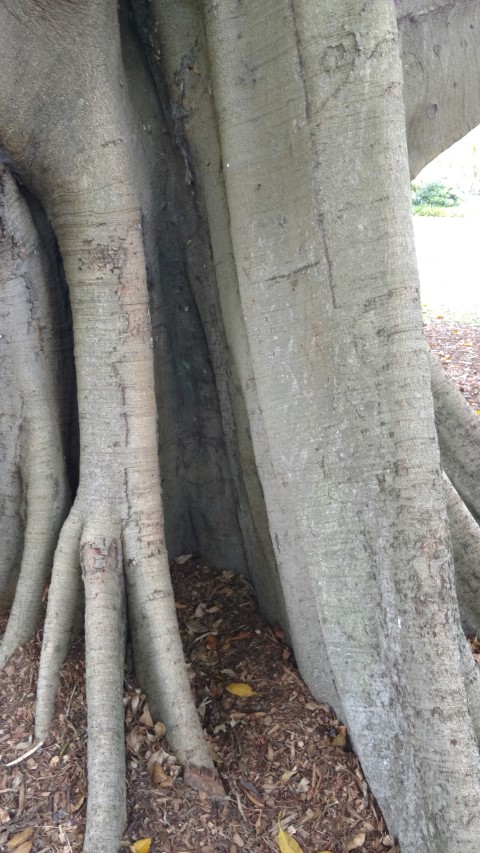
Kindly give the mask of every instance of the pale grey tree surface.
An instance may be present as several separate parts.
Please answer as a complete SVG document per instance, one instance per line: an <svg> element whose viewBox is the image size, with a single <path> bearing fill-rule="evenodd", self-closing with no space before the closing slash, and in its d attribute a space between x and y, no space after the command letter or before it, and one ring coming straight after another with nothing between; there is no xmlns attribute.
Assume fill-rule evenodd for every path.
<svg viewBox="0 0 480 853"><path fill-rule="evenodd" d="M462 627L479 632L478 431L473 417L428 356L423 338L411 215L409 176L480 120L479 0L335 0L155 0L116 4L109 0L0 0L0 139L4 162L0 176L1 517L0 602L13 607L0 650L0 666L35 627L46 580L51 575L37 692L36 736L47 736L61 664L83 612L85 616L89 749L89 798L85 851L117 851L125 810L121 687L127 618L137 674L185 770L185 781L220 797L223 792L200 728L183 661L167 558L192 550L250 576L264 612L287 629L302 675L318 698L330 702L349 730L364 771L402 853L476 853L480 834L480 682ZM70 367L72 314L75 378Z"/></svg>

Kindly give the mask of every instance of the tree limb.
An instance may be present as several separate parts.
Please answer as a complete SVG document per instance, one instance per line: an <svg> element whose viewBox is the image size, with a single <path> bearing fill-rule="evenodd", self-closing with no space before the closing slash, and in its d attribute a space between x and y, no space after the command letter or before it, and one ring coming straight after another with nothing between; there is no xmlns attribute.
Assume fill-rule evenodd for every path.
<svg viewBox="0 0 480 853"><path fill-rule="evenodd" d="M480 123L480 0L394 0L401 42L401 52L404 75L404 95L410 168L412 178L429 162Z"/></svg>

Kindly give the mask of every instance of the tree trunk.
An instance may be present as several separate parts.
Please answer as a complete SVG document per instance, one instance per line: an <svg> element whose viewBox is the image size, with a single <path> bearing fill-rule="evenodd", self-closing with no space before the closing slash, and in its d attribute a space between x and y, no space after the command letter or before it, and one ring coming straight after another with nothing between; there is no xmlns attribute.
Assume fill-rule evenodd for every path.
<svg viewBox="0 0 480 853"><path fill-rule="evenodd" d="M1 172L3 278L0 305L8 333L0 342L8 360L0 384L6 388L0 463L9 479L2 498L6 542L0 596L11 597L18 565L22 566L0 660L4 661L26 634L20 605L27 591L32 615L37 612L57 537L39 674L36 732L41 739L49 729L60 663L68 650L84 579L89 723L89 803L85 850L116 851L124 817L121 689L124 634L124 590L137 672L192 785L221 793L197 718L182 658L166 553L193 548L252 577L263 609L289 631L301 672L318 698L329 701L347 724L369 782L404 853L473 853L478 847L480 680L461 628L456 582L464 625L477 625L476 578L468 570L477 553L476 514L476 492L463 445L476 445L472 421L444 396L436 413L443 465L460 495L447 486L456 569L454 573L415 269L405 127L413 170L430 149L418 115L431 99L430 88L415 90L407 57L429 51L425 25L446 52L452 35L477 24L478 3L420 4L416 24L407 2L340 0L333 6L309 0L275 0L240 4L235 0L135 0L131 8L139 36L124 5L118 15L112 0L76 0L70 4L2 3L0 137L12 164L44 207L55 233L68 282L73 322L80 440L79 481L73 506L58 536L69 503L63 449L62 380L53 381L58 322L47 309L49 289L43 261L22 248L35 228L11 175ZM462 60L457 80L465 96L465 122L472 120L477 102ZM35 480L47 472L53 484L48 500L40 500ZM21 346L33 353L38 370L21 360ZM113 741L117 744L115 761L103 760ZM45 518L53 515L55 526L45 534ZM98 727L108 714L111 732ZM451 114L441 105L439 125ZM400 48L405 71L404 104Z"/></svg>
<svg viewBox="0 0 480 853"><path fill-rule="evenodd" d="M356 749L393 831L398 832L405 850L473 850L479 827L475 803L479 794L480 770L474 730L469 716L461 662L464 651L447 542L445 505L428 388L429 377L422 332L409 209L409 189L396 29L388 6L370 3L367 11L350 1L321 16L315 3L286 3L234 11L232 3L208 3L206 17L235 257L244 314L270 453L268 461L257 455L273 535L280 557L293 546L302 569L313 581L326 652ZM324 673L323 695L331 696L331 683ZM338 34L338 18L348 21L347 33ZM292 581L290 567L283 584ZM343 186L349 175L348 197ZM270 74L263 71L268 56Z"/></svg>

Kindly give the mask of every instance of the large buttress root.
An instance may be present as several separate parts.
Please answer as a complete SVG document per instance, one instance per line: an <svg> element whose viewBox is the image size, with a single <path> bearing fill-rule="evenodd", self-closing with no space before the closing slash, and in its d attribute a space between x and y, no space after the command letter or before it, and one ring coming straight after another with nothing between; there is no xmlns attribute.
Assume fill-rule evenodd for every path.
<svg viewBox="0 0 480 853"><path fill-rule="evenodd" d="M96 755L89 749L89 804L85 850L101 849L106 853L116 852L125 804L118 778L122 766L120 724L122 705L118 683L121 673L123 570L126 578L127 604L136 666L153 710L165 722L170 744L187 766L186 777L192 784L220 793L193 700L182 655L164 538L156 432L157 409L154 393L152 347L140 205L137 194L138 168L134 150L134 133L120 53L116 4L109 0L43 8L38 16L28 14L30 2L24 2L8 22L11 31L23 14L37 50L35 64L30 64L28 44L25 55L25 72L35 92L40 64L51 71L43 79L42 103L48 104L49 120L40 137L35 132L35 103L8 118L8 99L0 98L0 120L12 157L42 201L57 236L69 288L73 321L80 442L80 482L74 506L65 524L56 553L40 672L37 734L45 733L51 716L58 669L67 648L77 601L80 542L85 583L89 735L100 755L105 756L105 740L99 729L111 715L117 759L104 760L99 785ZM98 625L104 613L108 642L98 645ZM104 692L104 676L112 665L113 689ZM102 806L105 788L116 792L108 805ZM63 590L68 587L68 606L63 610ZM115 666L110 659L112 644L116 648ZM29 145L35 146L35 158L30 157Z"/></svg>
<svg viewBox="0 0 480 853"><path fill-rule="evenodd" d="M0 647L0 668L20 644L32 634L39 616L42 597L59 531L69 507L69 493L62 437L62 417L61 396L65 389L61 384L61 340L58 327L59 306L55 304L55 284L30 213L14 179L4 167L0 167L0 284L2 321L0 382L2 409L0 468L1 476L1 499L0 600L8 604L15 590L10 619ZM22 553L12 545L15 536L23 546Z"/></svg>
<svg viewBox="0 0 480 853"><path fill-rule="evenodd" d="M221 144L234 252L255 377L269 443L270 458L257 457L274 539L294 541L304 573L311 572L319 621L347 723L364 770L392 831L406 853L469 853L478 847L480 765L470 701L476 687L466 664L447 535L446 511L431 407L409 215L410 200L400 66L392 4L337 2L335 7L310 0L266 0L261 4L208 0L204 5ZM368 155L359 159L358 128ZM338 21L348 19L350 31L339 33ZM267 477L270 461L276 476L272 485ZM270 340L264 328L275 329Z"/></svg>

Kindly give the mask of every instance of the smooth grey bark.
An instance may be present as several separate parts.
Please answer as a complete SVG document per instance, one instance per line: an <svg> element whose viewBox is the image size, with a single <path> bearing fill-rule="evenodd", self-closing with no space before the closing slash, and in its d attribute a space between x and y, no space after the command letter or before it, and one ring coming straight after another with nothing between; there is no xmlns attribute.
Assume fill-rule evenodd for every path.
<svg viewBox="0 0 480 853"><path fill-rule="evenodd" d="M86 539L81 546L82 573L85 589L86 688L88 719L88 776L87 829L83 848L86 853L96 853L100 850L116 850L126 819L126 793L124 736L123 683L126 620L124 579L119 528L115 539Z"/></svg>
<svg viewBox="0 0 480 853"><path fill-rule="evenodd" d="M89 0L67 4L2 3L0 137L22 175L42 201L55 228L70 290L74 325L80 429L80 486L55 554L41 662L36 724L39 737L49 727L59 666L68 646L78 597L81 548L113 541L118 559L121 548L136 665L154 711L162 716L192 784L202 784L209 762L185 677L168 573L165 537L173 550L192 545L249 573L269 615L287 621L300 668L316 695L331 702L347 724L367 776L404 853L475 851L479 832L479 677L461 631L421 322L411 228L400 54L393 4L340 0L334 7L308 0L268 0L260 4L222 0L134 3L134 13L149 59L148 69L124 8L122 58L114 3ZM95 620L104 619L121 650L122 582L119 561L104 559L99 576L86 574L89 693L93 758L111 744L96 726L107 658L95 644ZM121 754L101 782L113 790L108 812L102 812L93 763L86 851L111 827L103 849L115 850L122 823ZM121 739L120 656L116 654L111 693L115 738ZM155 428L158 412L168 524L164 538ZM417 9L422 21L443 21L446 5L434 2ZM95 583L104 580L115 592L90 595ZM405 46L406 6L396 5ZM407 69L406 116L414 103ZM423 151L426 135L417 134L415 145Z"/></svg>
<svg viewBox="0 0 480 853"><path fill-rule="evenodd" d="M168 319L168 336L164 345L160 339L154 348L158 399L174 400L172 418L175 435L181 434L182 418L190 426L212 412L212 398L218 399L219 423L228 460L229 475L222 475L227 484L222 494L209 448L214 448L211 425L208 430L210 437L200 441L190 453L185 442L181 442L173 459L175 487L188 495L189 478L181 479L182 468L191 457L198 468L205 466L203 479L196 475L198 485L189 503L188 516L203 514L205 530L201 536L201 525L194 518L198 551L219 565L228 565L243 572L255 585L260 604L270 619L285 622L284 607L252 445L250 415L256 403L244 398L243 389L253 384L247 349L242 340L242 323L238 323L234 348L230 343L228 326L224 329L224 300L230 301L234 318L241 317L231 253L228 219L219 154L215 113L211 94L205 90L205 77L188 71L189 61L183 56L181 69L177 69L176 60L187 50L191 61L208 65L200 11L191 4L152 4L134 0L133 10L159 101L156 108L163 122L160 144L153 133L148 135L145 144L154 143L147 155L155 174L159 143L166 156L159 163L175 186L175 209L169 213L175 224L162 222L162 209L152 236L153 248L147 247L150 278L153 270L150 261L158 251L158 233L167 230L169 245L173 239L179 242L178 267L186 273L191 290L189 303L171 311L161 292L178 291L178 269L172 282L172 265L153 276L152 323L159 312ZM186 359L189 367L188 387L200 384L198 409L191 412L181 376ZM148 187L150 214L165 201L164 182L157 181L154 195ZM192 339L191 323L183 327L176 317L190 317L196 311L204 340ZM198 101L198 139L193 139L183 121ZM176 362L168 387L158 388L158 378L165 374L165 363ZM167 544L171 553L178 553L169 542L168 530L172 513L167 493L165 504ZM232 517L225 494L230 476L236 516ZM170 463L160 440L160 461L167 489L171 488L163 461ZM127 77L139 67L138 49L126 65ZM186 90L194 77L200 84L190 104ZM201 167L207 163L206 170L216 178L204 184ZM198 362L202 346L207 348L208 361ZM124 30L124 45L131 45L131 30ZM138 105L141 100L138 84L131 99ZM172 163L177 166L175 179L171 179ZM187 348L188 356L178 352L182 346ZM185 548L193 547L183 534ZM163 410L160 431L165 432ZM180 389L180 406L174 406ZM213 383L209 390L206 377ZM147 86L144 74L142 89ZM178 512L174 524L179 525Z"/></svg>
<svg viewBox="0 0 480 853"><path fill-rule="evenodd" d="M44 639L45 659L53 653L56 666L66 647L65 638L71 626L59 619L65 582L69 588L79 561L67 566L78 544L121 539L130 624L137 673L148 694L153 713L166 724L171 745L188 770L189 783L218 792L211 759L199 724L184 664L165 547L158 460L151 328L140 198L142 164L137 162L135 126L121 59L116 3L106 2L34 7L27 1L10 10L5 3L5 27L1 38L7 70L0 96L0 134L14 162L44 206L56 234L69 287L74 331L80 446L80 478L74 506L64 526L55 561ZM101 844L106 853L117 851L124 808L124 789L118 781L118 767L112 761L103 768L101 788L92 777L85 850L93 849L103 833L108 815L113 819L111 831ZM103 693L102 673L109 664L107 651L101 667L93 645L98 614L87 584L87 670L95 752L104 756L111 746L109 735L98 718L98 699ZM39 690L37 711L40 729L46 725L53 702L54 679L48 678ZM110 698L113 721L122 719L121 691L117 685ZM118 625L116 600L96 596L111 613L107 624ZM105 785L113 791L112 806L107 816L100 800ZM14 97L15 69L21 67L25 86ZM122 677L118 666L111 669L117 681ZM45 70L45 77L38 78L38 64Z"/></svg>
<svg viewBox="0 0 480 853"><path fill-rule="evenodd" d="M162 56L173 114L182 116L182 138L186 142L195 180L198 211L209 224L215 286L218 292L219 325L206 321L205 327L211 339L223 327L225 339L220 351L228 357L229 380L227 388L230 393L226 400L222 359L216 359L216 372L227 441L232 461L232 470L237 472L237 488L240 518L253 582L262 609L270 619L280 621L293 642L300 665L310 684L325 692L329 683L328 699L341 714L341 701L334 687L328 661L323 659L318 637L321 630L315 610L311 581L290 543L275 542L274 551L266 514L263 490L257 470L258 454L268 460L268 443L243 315L230 231L230 221L216 113L210 78L208 46L200 6L193 0L181 3L166 1L149 4L152 55ZM281 564L290 570L286 610L277 572L282 573ZM218 350L218 343L212 342L211 351Z"/></svg>
<svg viewBox="0 0 480 853"><path fill-rule="evenodd" d="M445 506L429 391L429 374L422 334L411 227L405 129L396 27L388 4L343 2L330 12L308 1L250 7L209 1L205 9L235 261L258 394L268 441L269 457L256 453L274 541L292 546L305 573L313 579L324 644L356 749L390 826L405 851L473 851L477 843L480 767L462 667L465 652L454 589L453 566L449 554ZM338 20L348 22L339 35ZM289 582L290 564L282 580Z"/></svg>
<svg viewBox="0 0 480 853"><path fill-rule="evenodd" d="M15 591L10 620L0 651L0 666L30 634L39 617L41 600L61 526L69 507L70 499L64 448L65 417L62 376L61 294L55 285L49 263L26 203L9 171L0 165L0 296L1 314L0 345L0 386L2 393L0 456L0 533L2 540L0 551L0 601L10 602Z"/></svg>

